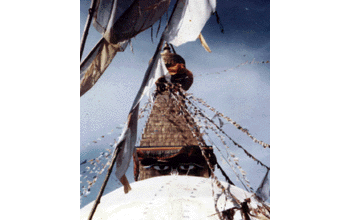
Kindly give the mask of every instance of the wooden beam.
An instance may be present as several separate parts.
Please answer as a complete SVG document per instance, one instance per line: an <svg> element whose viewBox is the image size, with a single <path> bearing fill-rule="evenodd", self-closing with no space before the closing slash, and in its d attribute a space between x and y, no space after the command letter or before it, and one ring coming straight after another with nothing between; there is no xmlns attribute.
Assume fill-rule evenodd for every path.
<svg viewBox="0 0 350 220"><path fill-rule="evenodd" d="M80 60L82 59L82 55L84 50L85 44L87 37L89 29L93 16L95 8L96 8L97 0L92 0L91 5L89 9L89 13L87 19L84 29L83 35L81 40L80 53Z"/></svg>

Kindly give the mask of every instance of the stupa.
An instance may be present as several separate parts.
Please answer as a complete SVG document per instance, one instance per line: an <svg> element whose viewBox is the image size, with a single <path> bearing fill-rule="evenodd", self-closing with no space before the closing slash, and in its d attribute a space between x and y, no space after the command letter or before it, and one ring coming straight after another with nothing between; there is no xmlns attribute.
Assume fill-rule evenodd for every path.
<svg viewBox="0 0 350 220"><path fill-rule="evenodd" d="M206 156L214 167L216 160L212 147L206 145L201 133L193 118L186 112L186 107L182 98L173 92L180 87L185 90L189 89L193 82L193 76L191 72L185 68L185 60L179 55L170 51L169 45L165 44L162 55L165 64L170 74L170 82L168 82L164 76L156 81L157 90L154 104L143 131L142 138L140 142L140 146L136 146L137 157L134 157L134 177L136 181L147 179L153 177L173 174L194 176L209 177L211 172L205 159L202 154L198 144L200 142L204 148Z"/></svg>

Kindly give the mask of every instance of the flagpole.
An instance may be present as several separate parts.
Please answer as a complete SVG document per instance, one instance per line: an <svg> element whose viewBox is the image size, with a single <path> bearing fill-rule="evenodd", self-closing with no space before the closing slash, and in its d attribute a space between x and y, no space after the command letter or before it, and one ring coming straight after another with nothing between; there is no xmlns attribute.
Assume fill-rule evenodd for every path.
<svg viewBox="0 0 350 220"><path fill-rule="evenodd" d="M104 181L102 185L98 195L94 203L92 210L91 210L89 215L88 220L91 220L95 212L97 207L100 202L100 200L103 194L103 192L107 184L109 178L112 172L113 166L116 160L117 156L119 153L121 149L119 146L116 146L116 148L114 152L112 160Z"/></svg>
<svg viewBox="0 0 350 220"><path fill-rule="evenodd" d="M105 179L97 197L91 210L89 215L88 220L92 220L96 210L104 191L106 185L108 181L113 168L115 162L121 149L119 148L122 146L122 142L118 143L114 151L110 166L105 177ZM141 87L136 97L129 113L129 115L133 114L132 112L136 110L137 112L139 108L134 108L139 105L137 98L139 95L139 93L143 94L142 93L141 89L146 83L153 65L155 64L155 60L157 56L160 52L162 48L162 46L164 42L164 31L162 35L162 36L158 43L157 48L152 58L148 68L146 71ZM177 0L171 15L169 19L169 22L172 18L179 0ZM165 29L166 30L167 29L169 24L168 23Z"/></svg>
<svg viewBox="0 0 350 220"><path fill-rule="evenodd" d="M92 0L91 5L89 9L89 13L87 19L84 29L84 30L81 42L80 51L80 60L81 60L83 52L85 45L85 44L89 29L93 16L95 8L96 8L97 0Z"/></svg>

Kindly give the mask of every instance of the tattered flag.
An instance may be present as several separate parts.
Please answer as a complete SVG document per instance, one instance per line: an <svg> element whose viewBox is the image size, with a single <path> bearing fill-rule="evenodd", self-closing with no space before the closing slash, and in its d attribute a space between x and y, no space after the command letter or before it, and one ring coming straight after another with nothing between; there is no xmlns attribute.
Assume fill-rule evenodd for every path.
<svg viewBox="0 0 350 220"><path fill-rule="evenodd" d="M256 195L264 201L266 201L270 196L270 185L269 170L267 170L266 174L259 187L256 192Z"/></svg>

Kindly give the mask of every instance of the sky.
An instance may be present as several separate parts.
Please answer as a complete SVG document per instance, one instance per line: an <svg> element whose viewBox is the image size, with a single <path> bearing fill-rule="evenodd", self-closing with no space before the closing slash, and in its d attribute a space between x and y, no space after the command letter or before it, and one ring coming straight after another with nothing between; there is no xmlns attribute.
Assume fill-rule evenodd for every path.
<svg viewBox="0 0 350 220"><path fill-rule="evenodd" d="M223 74L206 77L196 77L191 91L245 127L258 138L270 143L273 147L272 161L274 216L280 215L280 219L294 219L300 217L300 212L289 212L290 207L296 206L313 219L334 218L334 210L347 209L347 203L327 203L328 211L318 212L324 205L324 190L331 189L327 196L328 201L339 201L342 197L347 199L348 173L346 146L350 122L348 98L350 92L347 79L350 47L348 25L350 15L344 1L321 2L307 1L271 1L271 31L261 31L261 26L270 26L262 18L268 18L263 2L237 1L218 1L218 11L226 32L222 35L212 17L202 32L213 52L208 55L197 42L189 43L176 50L187 60L190 70L196 73L218 71L246 60L241 56L245 51L250 58L263 54L272 59L272 67L265 66L271 75L271 93L263 93L271 98L271 114L266 114L271 120L271 126L258 118L259 111L244 111L243 107L239 109L244 100L239 98L244 94L229 90L243 85L233 84L224 91L237 100L229 107L232 98L223 95L222 90L212 95L208 95L204 86L215 87L210 80L226 79ZM52 1L43 3L40 7L28 1L21 1L18 8L19 1L7 1L2 14L3 40L2 49L5 71L2 89L2 128L3 154L3 176L12 181L3 181L5 196L9 202L4 210L12 215L31 214L36 215L39 205L41 215L48 215L52 219L66 217L68 213L77 213L78 198L71 195L77 195L78 169L78 143L79 79L77 74L79 60L78 49L79 3L71 1ZM143 74L156 45L151 43L150 32L146 31L133 39L134 55L129 49L118 55L108 71L97 84L94 92L81 98L81 147L104 135L125 121L125 116L131 105L129 98L134 98L135 90L134 85L138 89ZM252 65L246 66L227 73L226 77L242 77ZM22 169L23 162L35 168L34 172L23 172L19 175L14 175L14 171ZM88 155L87 150L81 151L83 157L92 157L100 153L96 147L91 147ZM92 29L87 41L91 48L99 38ZM84 26L88 5L81 8L80 28ZM260 31L258 35L247 34L251 30ZM11 165L15 161L22 161L15 166ZM66 210L57 213L57 207ZM250 19L254 19L260 26L255 25ZM118 74L118 84L113 74ZM201 94L197 86L201 82ZM244 146L250 145L239 141ZM309 199L302 199L306 194ZM88 196L86 200L95 199ZM21 211L17 211L20 203Z"/></svg>
<svg viewBox="0 0 350 220"><path fill-rule="evenodd" d="M229 1L217 1L217 11L224 29L224 33L221 32L215 16L211 16L204 28L202 33L213 53L206 52L198 40L184 44L175 49L186 61L186 66L194 75L194 83L188 92L192 93L195 97L201 98L218 111L229 117L243 127L248 129L251 134L259 140L270 143L270 63L265 63L270 60L270 6L269 1L247 1L243 2ZM135 96L140 86L149 61L153 54L165 25L163 24L157 39L154 31L152 43L150 28L132 39L133 53L129 47L123 52L118 53L109 67L93 88L80 98L80 162L98 157L101 151L105 151L119 136ZM270 165L270 151L255 143L247 136L234 127L227 124L223 128L232 138L265 164ZM248 178L254 190L256 190L264 177L266 171L242 153L240 149L230 145L230 149L239 159L242 167L248 174ZM100 38L100 34L91 27L83 58ZM94 200L100 185L103 178L99 177L93 191L87 197L83 197L81 207ZM85 23L90 1L81 1L81 36ZM106 189L106 194L120 185L113 174ZM87 169L88 163L81 165L81 186L86 186L86 173L82 174ZM217 156L230 178L235 182L236 177L229 167ZM213 133L211 137L216 145L220 145L220 141ZM145 122L140 120L138 135L139 137ZM132 168L128 172L129 181L133 181ZM212 117L213 113L206 109L207 114ZM157 29L159 23L155 23L153 30ZM220 179L224 180L219 172Z"/></svg>

